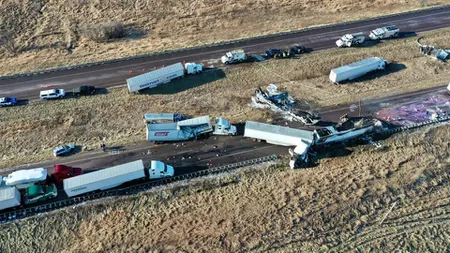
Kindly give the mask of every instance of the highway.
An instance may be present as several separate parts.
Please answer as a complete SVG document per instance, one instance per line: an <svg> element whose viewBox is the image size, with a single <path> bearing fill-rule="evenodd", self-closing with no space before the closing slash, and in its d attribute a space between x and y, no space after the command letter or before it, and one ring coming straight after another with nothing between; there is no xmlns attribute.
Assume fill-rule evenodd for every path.
<svg viewBox="0 0 450 253"><path fill-rule="evenodd" d="M69 90L80 85L93 85L103 88L125 84L125 80L132 76L143 73L143 69L148 70L181 61L193 61L205 64L206 67L217 67L220 56L231 49L242 48L249 53L262 53L269 48L286 47L296 43L302 44L308 48L316 51L335 47L334 41L346 33L364 31L367 35L372 29L393 23L398 26L404 36L420 32L443 28L450 26L450 6L444 8L427 10L371 20L361 21L349 24L339 24L333 27L326 27L303 31L295 33L265 38L255 38L240 42L197 49L161 54L149 57L114 63L51 73L11 79L0 80L0 96L11 96L31 100L37 99L42 86L51 85ZM129 74L130 70L134 70L134 74Z"/></svg>
<svg viewBox="0 0 450 253"><path fill-rule="evenodd" d="M59 163L82 168L88 172L94 170L105 168L140 159L143 159L146 163L150 160L160 160L175 166L177 175L191 172L217 166L269 155L274 154L281 156L288 156L288 147L277 146L261 142L256 142L250 139L243 137L242 123L238 128L238 136L212 136L207 139L202 140L156 145L143 141L135 145L124 147L107 147L107 152L98 151L94 151L27 165L11 168L0 169L0 174L4 176L15 170L22 169L42 167L48 168L50 175L53 171L52 165ZM440 91L445 91L447 85L440 85L431 88L375 99L362 103L361 116L368 116L377 111L387 106L392 106L403 103L415 98L435 94ZM323 122L336 122L343 114L348 113L350 117L358 116L360 110L350 111L350 104L358 104L358 102L319 109ZM288 122L288 126L293 127L298 127L298 123ZM277 124L285 125L284 121ZM113 152L114 149L121 151L117 152Z"/></svg>

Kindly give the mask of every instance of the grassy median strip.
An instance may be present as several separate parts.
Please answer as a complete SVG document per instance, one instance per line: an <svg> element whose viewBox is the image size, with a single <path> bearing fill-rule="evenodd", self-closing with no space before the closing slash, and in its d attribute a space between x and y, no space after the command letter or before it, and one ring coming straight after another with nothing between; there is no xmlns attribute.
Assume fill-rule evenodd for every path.
<svg viewBox="0 0 450 253"><path fill-rule="evenodd" d="M268 111L249 108L250 96L259 85L264 88L272 82L288 90L291 95L313 108L406 92L445 83L450 79L450 66L432 59L421 54L415 42L416 38L385 41L371 47L338 49L302 55L300 59L274 60L233 69L212 71L178 80L153 89L148 90L146 94L136 95L129 94L125 88L111 90L106 94L55 101L43 101L13 108L5 108L1 110L0 134L2 138L0 145L0 168L51 158L51 149L60 144L72 142L90 148L97 148L102 141L109 145L137 143L145 140L144 113L151 112L176 112L196 116L207 115L224 117L234 122L242 122L247 120L272 121L273 115ZM393 62L386 72L377 72L357 82L341 85L332 85L328 78L331 69L372 56L378 56ZM444 48L450 48L450 29L428 32L424 42Z"/></svg>

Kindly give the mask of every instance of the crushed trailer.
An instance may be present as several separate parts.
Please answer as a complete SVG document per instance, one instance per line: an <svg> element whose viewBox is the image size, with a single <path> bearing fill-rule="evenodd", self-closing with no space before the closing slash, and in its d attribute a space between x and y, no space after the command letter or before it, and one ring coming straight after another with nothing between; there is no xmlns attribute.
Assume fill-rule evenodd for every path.
<svg viewBox="0 0 450 253"><path fill-rule="evenodd" d="M429 56L440 61L445 62L449 59L450 59L450 50L447 50L441 49L431 45L425 45L420 42L423 38L424 37L421 37L417 39L417 43L419 46L419 51L424 54Z"/></svg>

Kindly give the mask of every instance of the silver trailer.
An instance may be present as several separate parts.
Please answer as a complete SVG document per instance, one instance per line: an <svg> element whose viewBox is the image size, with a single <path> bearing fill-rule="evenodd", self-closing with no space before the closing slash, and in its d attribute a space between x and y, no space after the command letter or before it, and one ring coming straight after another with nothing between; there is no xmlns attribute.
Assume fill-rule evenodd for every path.
<svg viewBox="0 0 450 253"><path fill-rule="evenodd" d="M16 187L11 186L1 185L0 188L0 210L6 209L18 206L21 204L21 197L20 193ZM1 176L0 179L1 181Z"/></svg>
<svg viewBox="0 0 450 253"><path fill-rule="evenodd" d="M63 184L64 190L69 197L71 197L99 190L105 190L113 188L127 182L139 179L142 179L146 177L143 161L141 160L136 161L108 168L89 173L66 179L64 179Z"/></svg>
<svg viewBox="0 0 450 253"><path fill-rule="evenodd" d="M213 131L213 130L209 116L203 116L172 123L152 124L147 124L147 140L154 142L179 141L191 139L203 134L209 133Z"/></svg>
<svg viewBox="0 0 450 253"><path fill-rule="evenodd" d="M36 183L40 183L46 181L47 177L47 169L43 168L33 168L35 169L19 170L15 171L10 174L6 177L3 178L5 185L18 187L16 188L20 189L24 189Z"/></svg>
<svg viewBox="0 0 450 253"><path fill-rule="evenodd" d="M348 65L337 68L331 70L329 77L332 82L336 84L344 81L351 80L355 79L375 70L382 70L386 68L387 62L381 58L377 57L372 57L356 62L352 63Z"/></svg>
<svg viewBox="0 0 450 253"><path fill-rule="evenodd" d="M147 88L153 88L161 84L167 83L174 79L179 78L184 76L185 70L181 62L176 64L170 65L166 67L149 72L138 76L127 79L127 85L130 92L135 92Z"/></svg>
<svg viewBox="0 0 450 253"><path fill-rule="evenodd" d="M154 123L171 122L175 122L187 119L186 116L180 114L168 113L148 113L144 114L144 119L145 123L150 124Z"/></svg>
<svg viewBox="0 0 450 253"><path fill-rule="evenodd" d="M264 140L268 143L276 145L289 146L296 146L303 141L304 142L313 143L313 132L311 131L304 130L268 124L257 122L250 121L246 121L245 127L244 136L245 137L251 138L259 140Z"/></svg>

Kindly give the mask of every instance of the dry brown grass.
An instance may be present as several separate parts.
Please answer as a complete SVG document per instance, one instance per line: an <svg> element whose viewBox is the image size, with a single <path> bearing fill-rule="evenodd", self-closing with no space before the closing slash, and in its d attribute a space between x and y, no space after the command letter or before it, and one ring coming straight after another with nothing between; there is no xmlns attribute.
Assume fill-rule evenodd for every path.
<svg viewBox="0 0 450 253"><path fill-rule="evenodd" d="M196 116L202 115L223 116L234 122L243 122L247 120L270 121L272 115L268 111L252 109L248 105L250 98L257 86L265 87L271 82L285 88L296 98L306 101L312 106L324 106L353 101L423 88L448 82L450 78L450 66L433 60L420 54L413 39L386 42L371 48L360 48L341 50L330 50L303 56L299 59L271 61L242 68L205 73L179 80L151 90L155 94L139 95L129 95L125 89L111 90L109 94L56 101L50 101L34 103L24 107L10 108L1 108L0 133L3 139L0 143L1 167L40 161L51 157L51 149L60 143L73 142L80 145L97 148L100 143L104 141L109 145L134 143L145 140L145 130L142 118L145 112L178 112ZM330 69L345 64L362 59L369 56L379 56L405 65L406 69L377 78L340 86L332 85L328 79ZM427 43L449 48L450 29L427 33Z"/></svg>
<svg viewBox="0 0 450 253"><path fill-rule="evenodd" d="M23 52L18 57L12 57L5 54L0 55L0 75L32 71L64 65L69 65L123 57L137 54L191 46L270 33L299 29L310 26L351 20L421 8L424 1L420 0L409 1L405 0L363 0L307 1L277 0L263 1L241 0L214 1L196 0L188 2L176 1L145 1L115 0L103 2L93 1L34 1L28 0L19 2L12 0L0 0L0 16L17 34L17 44L23 47ZM101 44L90 41L82 37L78 30L86 24L106 23L115 20L126 25L128 38L108 43ZM448 0L427 0L429 6L448 3Z"/></svg>
<svg viewBox="0 0 450 253"><path fill-rule="evenodd" d="M388 149L379 151L370 146L355 148L350 156L323 159L318 167L302 170L285 170L283 166L249 169L216 178L168 187L135 196L125 197L55 212L47 216L31 218L23 221L0 226L0 244L6 252L121 252L125 251L144 252L150 251L225 252L253 251L258 252L315 252L332 250L340 252L347 252L357 249L373 252L415 251L420 252L428 251L441 252L447 250L449 225L449 182L450 151L448 147L450 138L450 126L446 125L414 132L401 134L382 142ZM396 206L381 226L379 221L395 201Z"/></svg>

